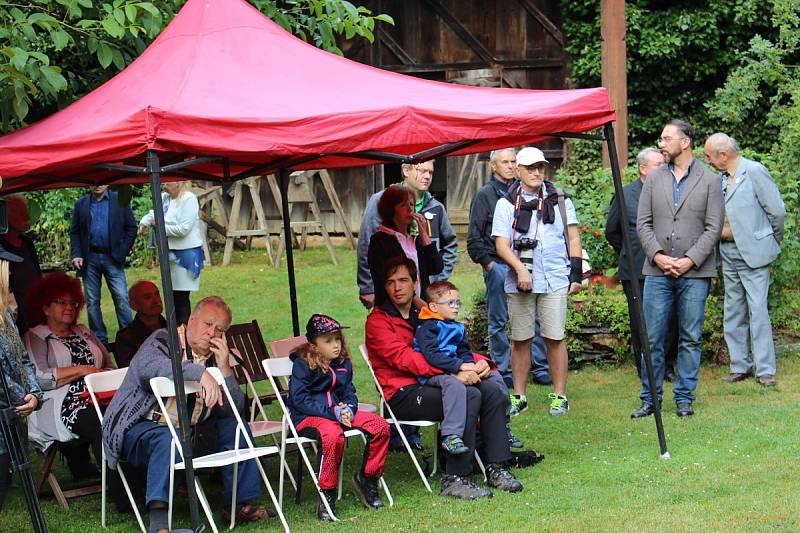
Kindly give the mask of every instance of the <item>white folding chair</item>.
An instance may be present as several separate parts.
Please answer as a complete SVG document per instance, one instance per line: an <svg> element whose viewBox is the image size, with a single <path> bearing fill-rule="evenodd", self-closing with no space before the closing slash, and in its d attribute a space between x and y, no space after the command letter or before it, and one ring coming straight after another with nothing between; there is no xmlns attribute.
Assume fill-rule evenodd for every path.
<svg viewBox="0 0 800 533"><path fill-rule="evenodd" d="M231 499L231 518L229 529L233 529L235 524L238 463L250 460L254 460L284 528L287 533L289 529L278 500L275 495L260 461L261 457L280 453L276 446L255 447L246 430L242 420L219 369L212 366L206 369L221 387L237 423L234 449L193 458L193 466L195 470L228 466L233 465L233 479ZM183 457L182 445L170 417L164 417L172 437L170 456L170 476L169 491L170 497L168 515L169 525L171 529L173 487L175 470L183 470L186 466ZM175 389L173 381L165 377L157 377L150 380L150 384L162 414L167 412L163 397L175 397ZM209 504L197 477L195 477L195 485L198 498L214 533L218 532ZM187 381L185 385L186 394L196 393L200 391L200 383ZM175 453L176 449L182 461L175 463Z"/></svg>
<svg viewBox="0 0 800 533"><path fill-rule="evenodd" d="M398 420L391 409L386 400L383 389L378 380L368 356L368 352L365 344L360 344L359 349L361 354L369 370L380 396L379 409L379 413L386 418L389 423L394 425L407 451L427 490L432 492L428 479L417 459L400 425L405 425L421 427L438 427L439 422L428 420ZM438 444L434 444L433 468L431 475L435 473L438 461Z"/></svg>
<svg viewBox="0 0 800 533"><path fill-rule="evenodd" d="M359 349L373 379L375 385L380 395L380 403L379 410L382 416L385 416L384 408L389 415L387 422L395 425L396 429L422 480L428 491L432 492L426 476L415 456L400 425L405 425L421 427L439 426L439 422L428 420L401 420L397 419L386 400L382 387L378 380L373 367L369 358L368 351L365 344L360 344ZM473 455L483 475L484 481L488 480L487 479L485 467L476 449ZM438 461L438 443L434 443L434 447L433 468L431 472L431 476L436 472Z"/></svg>
<svg viewBox="0 0 800 533"><path fill-rule="evenodd" d="M128 369L123 368L86 375L84 380L98 418L102 427L103 417L96 395L103 392L115 391L121 386ZM106 528L107 482L107 465L105 451L103 446L101 465L101 527ZM121 465L117 465L117 471L121 479L128 498L142 533L146 533L146 529Z"/></svg>
<svg viewBox="0 0 800 533"><path fill-rule="evenodd" d="M281 422L269 420L256 388L249 373L244 365L239 365L235 360L231 360L231 366L238 366L238 370L244 377L246 381L248 391L252 397L250 417L248 424L253 437L269 436L276 447L281 446L275 435L281 433L283 426ZM285 470L292 484L296 489L296 482L288 464L283 462L282 466ZM260 420L257 418L260 414Z"/></svg>
<svg viewBox="0 0 800 533"><path fill-rule="evenodd" d="M298 450L315 485L317 491L329 515L337 520L322 492L317 475L303 445L309 443L316 449L316 440L305 437L300 437L294 424L291 419L289 411L282 397L276 398L282 410L282 423L283 429L281 447L281 461L285 461L286 446L291 443L296 444ZM293 361L286 357L271 359L266 359L262 362L268 378L274 390L278 391L276 378L290 377L292 373ZM360 430L356 429L344 430L345 439L356 436L360 436L366 446L366 438ZM383 477L379 481L386 495L390 506L393 506L393 498ZM342 497L343 467L343 460L339 465L339 474L338 499ZM279 499L282 503L283 489L283 469L281 469L281 476L279 490ZM286 436L287 428L291 433L291 437Z"/></svg>

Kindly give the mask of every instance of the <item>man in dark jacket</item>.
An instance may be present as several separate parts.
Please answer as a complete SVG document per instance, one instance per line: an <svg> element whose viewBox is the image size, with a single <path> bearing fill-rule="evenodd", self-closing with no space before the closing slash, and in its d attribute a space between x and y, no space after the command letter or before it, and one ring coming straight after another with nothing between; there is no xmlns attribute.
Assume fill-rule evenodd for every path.
<svg viewBox="0 0 800 533"><path fill-rule="evenodd" d="M137 225L130 206L120 206L117 193L107 190L108 186L92 186L89 193L75 202L70 233L71 252L72 262L84 280L84 289L86 298L89 327L101 341L108 342L108 336L100 307L100 294L101 278L105 276L107 286L112 296L116 312L119 328L124 328L133 320L128 300L126 279L124 270L126 259L135 241L137 230Z"/></svg>
<svg viewBox="0 0 800 533"><path fill-rule="evenodd" d="M429 377L443 372L430 365L422 354L413 349L413 339L419 310L413 305L416 270L414 262L404 257L396 257L387 261L384 279L389 301L375 308L367 319L365 331L367 349L376 376L383 389L390 407L398 418L410 420L443 420L441 388L419 384L419 377ZM491 372L488 364L484 358L476 366L475 370L460 371L453 375L466 385L475 385L467 388L466 421L463 440L470 452L475 451L477 422L480 417L482 441L488 485L510 492L522 491L523 486L502 466L511 456L505 430L506 413L509 406L509 398L505 389L501 389L495 382L483 379ZM475 484L469 478L472 471L472 453L458 455L446 454L445 469L441 485L441 494L461 499L473 499L492 496L491 491Z"/></svg>
<svg viewBox="0 0 800 533"><path fill-rule="evenodd" d="M410 191L415 202L415 211L423 216L427 223L428 235L438 248L445 266L439 274L429 276L429 282L450 279L457 260L457 237L450 223L445 207L427 191L432 183L434 165L433 160L418 164L403 164L401 168L403 176L402 185ZM378 229L381 223L377 208L378 202L384 191L382 190L373 195L369 200L362 219L358 236L357 257L357 282L359 289L359 299L368 310L375 305L375 294L368 261L368 250L371 237Z"/></svg>
<svg viewBox="0 0 800 533"><path fill-rule="evenodd" d="M486 292L489 344L491 355L508 387L513 387L510 361L510 345L506 331L508 323L508 305L503 286L508 266L496 253L495 238L491 236L494 211L497 201L503 197L507 197L507 190L516 177L516 151L512 148L491 151L490 162L493 177L477 193L472 202L467 240L467 250L471 260L482 266ZM535 382L547 385L552 383L549 373L545 344L539 333L539 326L537 317L535 337L531 347L531 371Z"/></svg>
<svg viewBox="0 0 800 533"><path fill-rule="evenodd" d="M140 280L131 287L128 293L131 308L137 312L131 323L117 333L114 349L114 355L118 368L128 367L133 357L147 338L155 331L166 327L166 320L161 314L163 310L163 305L158 288L154 283L146 280Z"/></svg>
<svg viewBox="0 0 800 533"><path fill-rule="evenodd" d="M629 270L627 254L623 246L623 238L620 211L616 198L612 198L606 225L605 236L618 255L618 276L621 281L627 301L630 319L631 347L637 371L641 375L641 365L642 343L636 323L632 283L638 279L641 297L644 291L644 276L641 271L645 258L636 228L639 200L643 186L650 172L664 165L665 161L663 154L655 148L645 148L637 154L638 179L625 186L623 191L626 208L624 222L630 241L634 259L635 272ZM664 379L671 382L675 378L674 370L677 354L677 329L671 326L667 331L667 338L665 342L665 368ZM674 323L674 314L670 320Z"/></svg>

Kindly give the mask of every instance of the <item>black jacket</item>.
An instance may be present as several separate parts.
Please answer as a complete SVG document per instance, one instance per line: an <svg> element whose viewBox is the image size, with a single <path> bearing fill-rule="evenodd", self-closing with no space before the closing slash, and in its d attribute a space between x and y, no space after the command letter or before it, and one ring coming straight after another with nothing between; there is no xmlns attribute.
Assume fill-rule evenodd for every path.
<svg viewBox="0 0 800 533"><path fill-rule="evenodd" d="M368 252L368 262L372 280L374 285L375 305L381 305L387 300L384 284L384 265L389 258L406 255L394 235L379 231L373 234L370 240ZM429 277L440 273L444 267L441 255L435 242L431 242L428 246L423 246L421 239L418 235L415 241L417 252L419 269L418 276L421 288L421 296L424 300L426 288L429 284Z"/></svg>
<svg viewBox="0 0 800 533"><path fill-rule="evenodd" d="M469 226L467 240L467 250L472 261L484 267L490 262L506 263L496 254L495 239L491 235L495 205L500 198L506 196L507 186L493 175L491 180L478 191L474 198L470 209Z"/></svg>
<svg viewBox="0 0 800 533"><path fill-rule="evenodd" d="M607 240L619 255L618 268L618 276L620 280L644 279L642 272L645 256L637 231L637 220L639 201L643 186L641 179L637 179L623 188L626 211L625 223L631 244L636 270L633 277L628 266L627 255L623 249L623 236L620 224L620 217L619 204L616 197L612 198L606 225L605 234Z"/></svg>

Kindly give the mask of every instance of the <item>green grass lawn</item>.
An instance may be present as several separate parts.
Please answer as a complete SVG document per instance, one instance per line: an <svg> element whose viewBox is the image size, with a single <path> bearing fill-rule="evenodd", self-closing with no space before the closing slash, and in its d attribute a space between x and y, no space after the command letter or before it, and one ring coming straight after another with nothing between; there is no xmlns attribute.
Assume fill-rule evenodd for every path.
<svg viewBox="0 0 800 533"><path fill-rule="evenodd" d="M798 423L800 392L800 354L794 353L779 360L777 389L764 390L752 380L729 386L720 381L727 368L702 367L695 417L679 420L667 402L664 421L671 460L660 459L653 417L633 422L628 414L638 406L639 383L632 368L586 368L569 373L570 414L554 419L547 414L546 387L529 385L529 410L513 420L513 431L547 459L535 467L514 471L526 488L519 494L495 493L494 499L463 503L426 493L407 456L392 454L388 459L386 477L395 499L395 507L376 511L361 508L348 481L337 509L341 523L320 525L314 518L316 501L307 478L299 506L289 497L285 503L286 518L294 531L586 531L800 531L800 465L800 431ZM352 328L346 332L356 366L356 383L361 401L376 401L376 394L355 349L363 340L364 311L357 299L353 251L337 248L342 265L333 267L323 247L296 254L299 307L302 325L312 312L328 313ZM258 319L266 340L292 335L285 270L270 268L262 252L236 253L231 267L209 267L203 274L200 296L217 293L225 297L234 309L234 323ZM69 532L101 531L98 496L72 500L70 512L63 512L51 498L45 497L42 504L51 531ZM13 490L0 517L0 531L25 531L30 523L18 489ZM483 287L480 271L463 253L454 281L461 289L464 302ZM133 515L119 515L111 509L108 531L135 531ZM361 459L362 445L354 441L345 452L345 475L349 478ZM157 278L158 270L131 269L128 281ZM110 331L117 329L107 292L102 302ZM176 525L188 525L185 498L179 497ZM214 485L203 480L217 510L222 504ZM61 477L69 481L64 465L57 465ZM269 469L278 483L274 458ZM256 526L240 526L241 530L256 531ZM438 491L438 474L432 486Z"/></svg>

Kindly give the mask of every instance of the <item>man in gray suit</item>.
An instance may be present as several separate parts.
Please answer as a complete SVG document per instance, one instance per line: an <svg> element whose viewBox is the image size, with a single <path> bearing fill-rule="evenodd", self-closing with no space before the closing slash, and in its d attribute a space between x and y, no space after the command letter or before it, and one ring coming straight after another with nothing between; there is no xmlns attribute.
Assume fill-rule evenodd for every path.
<svg viewBox="0 0 800 533"><path fill-rule="evenodd" d="M692 155L696 130L683 120L673 120L664 127L658 142L668 164L650 173L641 193L637 221L637 230L646 258L643 267L645 278L643 308L655 373L656 391L651 391L646 376L642 376L641 407L632 414L632 418L640 418L653 413L654 394L660 399L662 394L664 355L664 343L671 313L677 307L677 325L679 332L678 375L673 387L678 417L693 415L694 392L698 381L705 306L711 279L716 276L715 250L723 224L723 201L719 178Z"/></svg>
<svg viewBox="0 0 800 533"><path fill-rule="evenodd" d="M723 378L728 384L744 380L755 372L758 382L765 387L776 386L775 350L768 308L768 293L770 282L770 264L778 257L783 236L786 213L780 193L769 172L762 164L740 156L738 145L734 139L723 133L715 133L706 140L704 152L706 161L722 172L722 187L724 191L725 217L721 235L720 250L725 288L724 313L724 333L731 359L729 376Z"/></svg>
<svg viewBox="0 0 800 533"><path fill-rule="evenodd" d="M645 258L636 229L639 200L644 185L650 172L664 165L665 161L664 155L657 149L651 147L641 150L637 156L638 178L625 186L623 192L626 209L624 216L620 211L616 197L612 198L605 230L606 239L618 255L618 276L621 281L628 305L631 335L631 347L638 374L641 375L641 367L642 341L639 336L638 322L635 318L635 306L633 296L633 284L638 280L641 295L644 291L644 276L641 271ZM670 319L665 346L665 365L664 378L671 383L675 378L674 368L677 357L677 330L674 326L674 314ZM624 221L625 230L628 234L634 259L635 271L629 271L627 255L623 245L623 234L621 217Z"/></svg>

